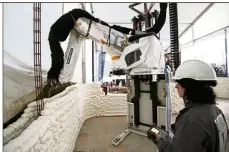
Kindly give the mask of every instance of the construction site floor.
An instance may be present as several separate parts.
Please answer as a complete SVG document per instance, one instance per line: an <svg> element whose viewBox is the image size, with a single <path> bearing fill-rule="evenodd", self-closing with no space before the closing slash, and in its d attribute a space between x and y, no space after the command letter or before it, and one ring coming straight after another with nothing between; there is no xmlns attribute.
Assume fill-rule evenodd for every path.
<svg viewBox="0 0 229 152"><path fill-rule="evenodd" d="M102 117L92 118L85 121L82 127L78 138L76 142L74 152L156 152L156 145L150 140L146 137L132 133L123 140L119 146L113 146L111 143L112 140L121 133L127 128L127 123L126 116L121 116L117 117ZM218 98L219 103L217 106L224 112L226 119L227 117L227 121L229 124L229 100L219 99ZM229 139L227 143L228 144L226 152L227 151L229 151ZM175 119L176 115L173 115L173 120Z"/></svg>
<svg viewBox="0 0 229 152"><path fill-rule="evenodd" d="M85 122L82 128L76 143L74 152L141 152L148 152L153 150L151 149L156 149L156 146L146 137L132 133L128 135L124 141L118 146L113 146L111 143L112 140L121 133L127 128L127 124L126 117L122 116L118 117L104 117L92 118L86 121Z"/></svg>

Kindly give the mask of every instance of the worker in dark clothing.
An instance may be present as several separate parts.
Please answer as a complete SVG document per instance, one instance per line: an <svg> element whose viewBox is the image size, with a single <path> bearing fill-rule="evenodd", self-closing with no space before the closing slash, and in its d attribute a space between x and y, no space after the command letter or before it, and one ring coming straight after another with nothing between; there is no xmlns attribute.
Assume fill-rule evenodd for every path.
<svg viewBox="0 0 229 152"><path fill-rule="evenodd" d="M179 96L184 99L185 108L180 111L176 119L174 124L171 125L171 130L173 134L173 137L162 137L155 135L158 142L157 146L159 152L225 152L226 147L226 143L228 132L228 127L226 123L225 116L219 108L215 106L216 102L216 96L214 92L212 87L216 86L217 84L215 71L213 69L210 65L202 61L198 60L190 60L181 64L176 71L175 76L172 78L177 82L176 86Z"/></svg>
<svg viewBox="0 0 229 152"><path fill-rule="evenodd" d="M64 53L61 47L60 42L62 42L66 40L69 34L74 27L76 23L76 20L82 17L89 19L95 22L97 22L103 25L108 26L112 28L125 34L134 34L134 31L131 29L115 25L111 26L105 22L100 20L99 19L94 17L86 11L85 11L81 9L74 9L69 12L63 15L51 26L49 36L48 38L51 51L51 59L52 57L51 67L49 71L48 70L47 82L50 83L56 83L60 81L58 79L64 64Z"/></svg>

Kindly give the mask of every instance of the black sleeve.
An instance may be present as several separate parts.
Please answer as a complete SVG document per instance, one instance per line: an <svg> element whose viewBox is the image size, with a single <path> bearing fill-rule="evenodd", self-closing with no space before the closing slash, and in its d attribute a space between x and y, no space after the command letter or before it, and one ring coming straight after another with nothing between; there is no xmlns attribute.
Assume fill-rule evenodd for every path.
<svg viewBox="0 0 229 152"><path fill-rule="evenodd" d="M88 19L92 20L96 22L99 22L99 20L100 19L96 18L86 11L81 9L74 9L69 12L72 16L73 14L74 19L76 20L80 18L80 17L84 17Z"/></svg>
<svg viewBox="0 0 229 152"><path fill-rule="evenodd" d="M154 32L155 34L159 33L162 28L164 24L166 19L167 7L167 3L160 3L160 13L158 19L155 24L154 24L152 28L147 29L146 32Z"/></svg>
<svg viewBox="0 0 229 152"><path fill-rule="evenodd" d="M120 32L125 34L129 34L134 35L134 30L129 28L120 26L118 25L115 25L111 26L111 28L116 30Z"/></svg>
<svg viewBox="0 0 229 152"><path fill-rule="evenodd" d="M111 26L109 24L97 18L96 18L86 11L81 9L74 9L68 13L72 14L75 20L80 19L78 18L83 17L91 20L98 23L98 22L102 24L102 25L109 26Z"/></svg>
<svg viewBox="0 0 229 152"><path fill-rule="evenodd" d="M107 23L103 21L98 19L99 21L98 22L103 25L110 27L111 26ZM96 17L96 19L97 19L97 18Z"/></svg>
<svg viewBox="0 0 229 152"><path fill-rule="evenodd" d="M106 26L111 27L111 28L116 30L122 33L127 34L133 34L131 35L135 34L132 32L135 30L128 28L116 25L111 26L107 23L97 18L96 18L86 11L81 9L73 9L73 10L69 12L69 13L73 15L75 20L76 20L81 17L84 17L91 20Z"/></svg>
<svg viewBox="0 0 229 152"><path fill-rule="evenodd" d="M158 146L158 148L159 152L182 152L180 151L189 152L206 152L207 150L203 147L202 142L206 137L205 132L197 124L193 123L182 123L178 124L180 125L175 134L171 142L168 140L166 140L160 139L157 146Z"/></svg>

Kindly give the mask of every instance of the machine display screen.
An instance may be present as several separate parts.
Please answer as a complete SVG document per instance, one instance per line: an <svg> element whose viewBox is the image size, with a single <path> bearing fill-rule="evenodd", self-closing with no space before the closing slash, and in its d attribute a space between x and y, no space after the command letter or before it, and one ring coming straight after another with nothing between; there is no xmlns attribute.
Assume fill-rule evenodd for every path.
<svg viewBox="0 0 229 152"><path fill-rule="evenodd" d="M160 131L154 128L153 128L150 130L154 133L158 134L159 132Z"/></svg>

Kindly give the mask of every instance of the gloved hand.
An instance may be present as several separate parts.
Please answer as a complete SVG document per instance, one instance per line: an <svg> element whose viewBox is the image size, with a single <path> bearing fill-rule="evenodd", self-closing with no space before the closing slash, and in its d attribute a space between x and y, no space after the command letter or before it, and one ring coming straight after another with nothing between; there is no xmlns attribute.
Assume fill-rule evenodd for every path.
<svg viewBox="0 0 229 152"><path fill-rule="evenodd" d="M167 5L169 4L166 3L160 3L160 10L166 10L167 9Z"/></svg>
<svg viewBox="0 0 229 152"><path fill-rule="evenodd" d="M150 138L154 143L155 144L157 145L158 143L158 141L160 137L155 134L151 131L149 130L151 130L150 128L147 132L147 136L149 140Z"/></svg>

